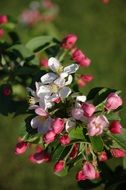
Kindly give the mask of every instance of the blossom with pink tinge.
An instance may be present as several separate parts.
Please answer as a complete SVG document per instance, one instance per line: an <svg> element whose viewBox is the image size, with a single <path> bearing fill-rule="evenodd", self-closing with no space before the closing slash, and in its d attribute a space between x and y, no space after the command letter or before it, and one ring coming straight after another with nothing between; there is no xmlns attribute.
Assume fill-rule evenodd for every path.
<svg viewBox="0 0 126 190"><path fill-rule="evenodd" d="M104 128L108 127L109 123L107 119L104 115L100 115L98 116L94 116L90 118L88 124L87 123L88 135L91 136L97 136L102 134L104 129Z"/></svg>
<svg viewBox="0 0 126 190"><path fill-rule="evenodd" d="M63 131L64 127L64 120L60 118L56 118L53 122L52 124L52 128L55 134L59 134Z"/></svg>
<svg viewBox="0 0 126 190"><path fill-rule="evenodd" d="M126 157L126 152L123 150L119 148L111 148L110 151L113 157L118 158Z"/></svg>
<svg viewBox="0 0 126 190"><path fill-rule="evenodd" d="M17 155L25 153L28 147L28 146L27 142L21 141L17 143L15 150L15 154Z"/></svg>
<svg viewBox="0 0 126 190"><path fill-rule="evenodd" d="M46 144L49 144L55 140L56 135L53 130L48 131L45 135L44 133L43 139Z"/></svg>
<svg viewBox="0 0 126 190"><path fill-rule="evenodd" d="M49 162L51 158L49 154L42 150L40 150L36 151L33 155L32 153L29 157L29 160L33 163L39 164L47 162Z"/></svg>
<svg viewBox="0 0 126 190"><path fill-rule="evenodd" d="M98 156L99 161L103 162L109 159L108 158L108 157L106 152L104 151L103 151L99 153Z"/></svg>
<svg viewBox="0 0 126 190"><path fill-rule="evenodd" d="M110 132L114 134L118 134L122 133L122 126L120 122L115 120L116 121L112 121L109 128Z"/></svg>
<svg viewBox="0 0 126 190"><path fill-rule="evenodd" d="M77 182L82 181L87 179L85 175L84 174L83 170L79 170L81 171L78 171L76 175L76 180L79 181Z"/></svg>
<svg viewBox="0 0 126 190"><path fill-rule="evenodd" d="M86 178L90 180L92 180L96 178L96 170L92 163L88 162L85 162L83 166L83 172Z"/></svg>
<svg viewBox="0 0 126 190"><path fill-rule="evenodd" d="M88 74L89 75L80 75L80 76L77 80L77 84L78 84L80 88L85 86L85 85L93 80L93 76Z"/></svg>
<svg viewBox="0 0 126 190"><path fill-rule="evenodd" d="M64 49L71 49L73 47L77 40L77 36L74 34L69 34L62 40L61 45Z"/></svg>
<svg viewBox="0 0 126 190"><path fill-rule="evenodd" d="M84 113L82 108L73 108L71 112L72 117L77 120L81 120L83 117L83 115Z"/></svg>
<svg viewBox="0 0 126 190"><path fill-rule="evenodd" d="M105 104L105 108L108 110L114 110L121 106L123 103L123 102L120 96L119 97L117 93L110 93L106 100Z"/></svg>
<svg viewBox="0 0 126 190"><path fill-rule="evenodd" d="M46 68L48 68L48 59L44 58L46 59L41 59L40 62L40 66L42 66Z"/></svg>
<svg viewBox="0 0 126 190"><path fill-rule="evenodd" d="M0 28L0 37L1 39L4 35L5 34L4 29Z"/></svg>
<svg viewBox="0 0 126 190"><path fill-rule="evenodd" d="M91 61L81 50L76 48L76 49L72 51L72 59L81 66L86 67L88 67L90 65Z"/></svg>
<svg viewBox="0 0 126 190"><path fill-rule="evenodd" d="M61 136L59 140L61 144L62 145L68 145L70 142L70 136L69 138L68 134L63 135L62 138Z"/></svg>
<svg viewBox="0 0 126 190"><path fill-rule="evenodd" d="M84 112L84 116L89 117L91 117L94 113L96 110L96 108L93 104L85 102L85 103L82 104L82 108Z"/></svg>
<svg viewBox="0 0 126 190"><path fill-rule="evenodd" d="M8 21L8 17L5 15L0 15L0 24L6 24Z"/></svg>
<svg viewBox="0 0 126 190"><path fill-rule="evenodd" d="M64 160L59 160L59 161L55 163L54 168L54 172L56 173L60 172L64 169L65 165L65 164Z"/></svg>

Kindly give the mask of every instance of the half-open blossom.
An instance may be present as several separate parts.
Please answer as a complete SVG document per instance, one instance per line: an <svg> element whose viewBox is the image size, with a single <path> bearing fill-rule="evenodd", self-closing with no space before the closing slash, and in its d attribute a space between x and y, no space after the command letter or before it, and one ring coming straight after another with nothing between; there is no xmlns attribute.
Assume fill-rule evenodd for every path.
<svg viewBox="0 0 126 190"><path fill-rule="evenodd" d="M8 22L8 17L5 15L0 15L0 24L4 24Z"/></svg>
<svg viewBox="0 0 126 190"><path fill-rule="evenodd" d="M15 154L17 154L17 155L25 153L28 147L28 146L27 142L21 141L17 143L15 150Z"/></svg>
<svg viewBox="0 0 126 190"><path fill-rule="evenodd" d="M87 56L86 58L86 55L79 49L74 49L76 50L72 51L72 59L81 66L86 67L88 67L90 65L91 61Z"/></svg>
<svg viewBox="0 0 126 190"><path fill-rule="evenodd" d="M61 45L64 49L71 49L73 47L77 40L77 36L74 34L69 34L62 40Z"/></svg>
<svg viewBox="0 0 126 190"><path fill-rule="evenodd" d="M59 134L63 131L64 127L64 120L60 118L56 118L53 122L52 124L52 128L55 134Z"/></svg>
<svg viewBox="0 0 126 190"><path fill-rule="evenodd" d="M4 29L0 28L0 38L2 38L3 37L5 32L4 33Z"/></svg>
<svg viewBox="0 0 126 190"><path fill-rule="evenodd" d="M104 115L100 115L96 117L96 116L91 117L89 120L87 127L88 131L88 135L90 136L101 135L103 132L104 128L108 127L109 123L107 119Z"/></svg>
<svg viewBox="0 0 126 190"><path fill-rule="evenodd" d="M59 142L60 140L61 145L68 145L70 142L70 136L69 138L68 134L64 134L64 135L60 137Z"/></svg>
<svg viewBox="0 0 126 190"><path fill-rule="evenodd" d="M109 128L110 132L114 134L118 134L122 133L122 126L120 122L116 120L114 121L112 121Z"/></svg>
<svg viewBox="0 0 126 190"><path fill-rule="evenodd" d="M82 108L73 108L71 114L74 119L78 120L82 120L84 112Z"/></svg>
<svg viewBox="0 0 126 190"><path fill-rule="evenodd" d="M46 144L48 144L54 141L56 136L56 135L53 130L48 131L45 135L44 133L43 139Z"/></svg>
<svg viewBox="0 0 126 190"><path fill-rule="evenodd" d="M96 172L95 168L92 163L88 162L85 162L83 166L83 172L86 178L90 180L92 180L96 178Z"/></svg>
<svg viewBox="0 0 126 190"><path fill-rule="evenodd" d="M49 154L46 152L42 150L40 151L38 151L33 154L32 153L29 157L29 160L33 163L41 164L42 163L49 162L51 158Z"/></svg>
<svg viewBox="0 0 126 190"><path fill-rule="evenodd" d="M81 89L82 86L83 87L88 83L93 80L93 76L88 74L89 75L79 75L81 76L77 79L77 83Z"/></svg>
<svg viewBox="0 0 126 190"><path fill-rule="evenodd" d="M84 116L89 117L91 117L94 113L96 110L95 106L93 104L86 102L82 104L82 107Z"/></svg>
<svg viewBox="0 0 126 190"><path fill-rule="evenodd" d="M119 97L117 93L110 93L106 100L105 104L105 108L108 110L114 110L121 106L123 102L120 96Z"/></svg>
<svg viewBox="0 0 126 190"><path fill-rule="evenodd" d="M64 160L59 160L59 161L55 163L54 168L54 172L56 173L60 172L64 169L65 165L65 164Z"/></svg>
<svg viewBox="0 0 126 190"><path fill-rule="evenodd" d="M51 131L52 119L53 118L49 117L48 118L41 116L38 116L34 117L31 121L31 127L35 129L37 129L38 133L40 133L44 134L48 132L50 129Z"/></svg>
<svg viewBox="0 0 126 190"><path fill-rule="evenodd" d="M99 161L103 162L107 160L108 158L107 153L104 151L103 151L99 153L98 156Z"/></svg>
<svg viewBox="0 0 126 190"><path fill-rule="evenodd" d="M123 150L119 148L111 148L110 151L113 157L118 158L125 157L126 156L126 152Z"/></svg>
<svg viewBox="0 0 126 190"><path fill-rule="evenodd" d="M87 179L85 175L84 174L83 170L79 170L81 171L78 171L76 175L76 180L79 181L77 182L82 181Z"/></svg>

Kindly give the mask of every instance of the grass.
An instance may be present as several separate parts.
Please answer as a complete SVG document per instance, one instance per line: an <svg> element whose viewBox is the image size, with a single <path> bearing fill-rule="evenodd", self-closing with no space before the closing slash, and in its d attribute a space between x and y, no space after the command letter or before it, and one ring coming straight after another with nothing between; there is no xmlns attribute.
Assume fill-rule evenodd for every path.
<svg viewBox="0 0 126 190"><path fill-rule="evenodd" d="M126 37L125 31L126 27L126 0L110 0L110 4L106 5L103 5L100 0L76 0L71 1L61 0L54 0L54 2L57 2L60 8L60 13L55 23L62 36L68 33L73 33L77 34L79 38L77 46L82 49L92 60L92 64L90 68L80 71L83 73L90 73L94 75L94 81L90 84L82 91L86 94L89 89L96 86L105 86L114 88L122 90L122 96L125 103L126 94L126 90L125 83L126 77L125 73L126 63L125 47ZM30 164L27 160L28 155L23 156L19 157L14 155L14 148L18 134L22 119L22 117L20 117L13 119L11 115L7 117L0 115L0 125L1 129L0 138L0 151L1 149L0 158L1 171L0 174L0 190L22 190L41 190L39 189L48 190L66 190L70 189L75 190L79 189L74 179L75 171L72 171L67 177L63 178L59 178L53 175L52 169L52 165L34 165ZM21 1L22 0L15 1L17 0L3 0L5 1L0 1L1 13L9 14L17 16L22 9L28 4L29 0ZM126 122L125 118L126 104L125 105L122 114L122 122L125 127Z"/></svg>

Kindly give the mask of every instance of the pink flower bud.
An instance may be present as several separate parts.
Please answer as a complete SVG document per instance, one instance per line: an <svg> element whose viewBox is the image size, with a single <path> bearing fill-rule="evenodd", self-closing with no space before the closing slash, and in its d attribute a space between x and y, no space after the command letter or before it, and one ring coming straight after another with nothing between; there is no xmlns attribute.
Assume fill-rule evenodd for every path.
<svg viewBox="0 0 126 190"><path fill-rule="evenodd" d="M74 34L69 34L62 40L61 45L64 49L71 49L73 47L77 40L77 36Z"/></svg>
<svg viewBox="0 0 126 190"><path fill-rule="evenodd" d="M106 100L105 106L107 110L114 110L121 106L123 102L122 103L122 99L117 95L119 94L114 93L110 93Z"/></svg>
<svg viewBox="0 0 126 190"><path fill-rule="evenodd" d="M70 143L70 139L68 135L66 134L64 135L61 137L60 136L60 141L61 145L68 145Z"/></svg>
<svg viewBox="0 0 126 190"><path fill-rule="evenodd" d="M112 121L109 128L110 132L114 134L118 134L122 133L122 126L119 121Z"/></svg>
<svg viewBox="0 0 126 190"><path fill-rule="evenodd" d="M54 141L56 136L56 133L55 135L54 131L51 130L47 132L43 137L44 142L47 144L48 144Z"/></svg>
<svg viewBox="0 0 126 190"><path fill-rule="evenodd" d="M103 152L99 153L98 157L99 161L103 162L107 160L108 158L107 154L104 150Z"/></svg>
<svg viewBox="0 0 126 190"><path fill-rule="evenodd" d="M93 76L91 75L82 75L78 78L77 82L79 86L79 87L83 87L89 82L93 80Z"/></svg>
<svg viewBox="0 0 126 190"><path fill-rule="evenodd" d="M0 38L2 38L3 37L5 32L4 33L4 29L0 28Z"/></svg>
<svg viewBox="0 0 126 190"><path fill-rule="evenodd" d="M78 153L78 144L74 144L73 148L69 156L71 160L75 158L76 158L76 157Z"/></svg>
<svg viewBox="0 0 126 190"><path fill-rule="evenodd" d="M101 1L105 4L108 4L110 0L103 0Z"/></svg>
<svg viewBox="0 0 126 190"><path fill-rule="evenodd" d="M53 98L52 101L52 102L59 103L61 102L61 98L59 97L55 97L57 98Z"/></svg>
<svg viewBox="0 0 126 190"><path fill-rule="evenodd" d="M53 130L55 134L59 134L63 131L64 127L64 120L60 118L56 118L53 123L52 126Z"/></svg>
<svg viewBox="0 0 126 190"><path fill-rule="evenodd" d="M124 150L117 148L112 148L110 151L113 157L118 158L125 157L126 156L126 152Z"/></svg>
<svg viewBox="0 0 126 190"><path fill-rule="evenodd" d="M79 171L78 171L76 175L76 179L78 182L84 180L86 180L87 179L85 175L84 174L83 170Z"/></svg>
<svg viewBox="0 0 126 190"><path fill-rule="evenodd" d="M11 88L6 86L6 87L3 88L3 95L5 96L9 96L11 93Z"/></svg>
<svg viewBox="0 0 126 190"><path fill-rule="evenodd" d="M72 109L71 115L73 115L71 116L77 120L81 120L83 117L84 112L83 111L81 108L76 108Z"/></svg>
<svg viewBox="0 0 126 190"><path fill-rule="evenodd" d="M84 112L84 116L89 117L91 117L93 115L96 110L95 106L93 104L87 103L83 103L82 106L82 108Z"/></svg>
<svg viewBox="0 0 126 190"><path fill-rule="evenodd" d="M50 155L42 150L40 151L35 152L37 153L32 154L29 156L29 160L33 163L35 163L40 164L45 162L49 162L51 158L50 159Z"/></svg>
<svg viewBox="0 0 126 190"><path fill-rule="evenodd" d="M28 146L27 142L21 141L19 142L18 142L16 146L15 153L17 155L25 153L28 147Z"/></svg>
<svg viewBox="0 0 126 190"><path fill-rule="evenodd" d="M61 172L64 168L65 164L64 160L59 160L61 161L56 162L54 166L54 172L56 173Z"/></svg>
<svg viewBox="0 0 126 190"><path fill-rule="evenodd" d="M90 136L101 135L103 132L104 128L108 127L109 122L108 122L107 118L103 115L99 115L99 116L96 117L96 116L91 117L89 120L89 122L87 126L88 131L88 135Z"/></svg>
<svg viewBox="0 0 126 190"><path fill-rule="evenodd" d="M91 62L90 59L85 56L81 50L77 49L76 48L73 52L72 50L72 59L80 65L80 66L87 67L89 66Z"/></svg>
<svg viewBox="0 0 126 190"><path fill-rule="evenodd" d="M83 167L83 171L86 178L90 180L92 180L96 178L96 171L93 165L89 162L85 162Z"/></svg>
<svg viewBox="0 0 126 190"><path fill-rule="evenodd" d="M0 24L4 24L8 22L8 19L6 15L0 15Z"/></svg>
<svg viewBox="0 0 126 190"><path fill-rule="evenodd" d="M40 66L42 66L46 68L48 68L48 59L42 59L40 62Z"/></svg>

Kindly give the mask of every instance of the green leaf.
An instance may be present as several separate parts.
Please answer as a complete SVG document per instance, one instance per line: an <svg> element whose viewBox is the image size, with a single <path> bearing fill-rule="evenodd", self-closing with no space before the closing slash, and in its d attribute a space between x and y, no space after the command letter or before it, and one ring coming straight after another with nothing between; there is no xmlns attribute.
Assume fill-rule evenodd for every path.
<svg viewBox="0 0 126 190"><path fill-rule="evenodd" d="M101 152L103 149L103 141L101 137L99 136L93 136L95 137L90 137L90 140L92 145L95 152Z"/></svg>
<svg viewBox="0 0 126 190"><path fill-rule="evenodd" d="M29 135L31 134L26 133L23 137L22 139L27 142L37 144L42 144L43 143L42 138L43 137L39 134L33 135Z"/></svg>
<svg viewBox="0 0 126 190"><path fill-rule="evenodd" d="M126 169L126 157L124 157L123 160L123 168Z"/></svg>
<svg viewBox="0 0 126 190"><path fill-rule="evenodd" d="M77 140L75 139L80 140L86 141L83 131L83 128L81 127L75 127L77 128L73 128L69 133L69 136L71 140Z"/></svg>
<svg viewBox="0 0 126 190"><path fill-rule="evenodd" d="M116 141L118 145L120 145L125 151L126 149L126 129L123 128L122 133L120 134L116 134L116 135L109 133L109 135L112 139Z"/></svg>
<svg viewBox="0 0 126 190"><path fill-rule="evenodd" d="M87 96L87 100L89 100L94 99L94 98L96 95L96 93L97 95L99 91L103 89L103 87L98 87L91 89L88 94Z"/></svg>
<svg viewBox="0 0 126 190"><path fill-rule="evenodd" d="M121 120L120 116L119 116L118 112L110 112L109 114L105 114L105 116L106 116L108 120Z"/></svg>
<svg viewBox="0 0 126 190"><path fill-rule="evenodd" d="M53 38L52 36L38 36L40 37L36 37L29 41L26 45L27 48L33 51L37 51L37 50L42 48L44 46L52 42Z"/></svg>

